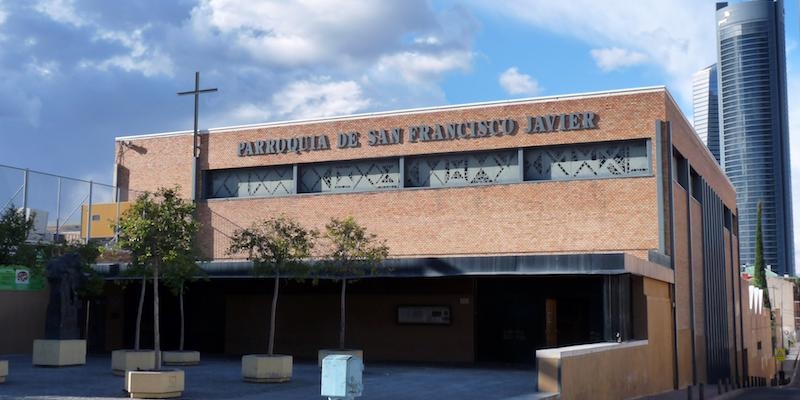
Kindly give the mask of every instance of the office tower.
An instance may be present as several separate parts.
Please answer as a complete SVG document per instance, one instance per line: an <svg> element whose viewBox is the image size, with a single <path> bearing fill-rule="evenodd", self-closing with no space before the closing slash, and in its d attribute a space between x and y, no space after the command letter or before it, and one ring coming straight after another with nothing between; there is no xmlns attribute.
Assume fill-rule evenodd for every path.
<svg viewBox="0 0 800 400"><path fill-rule="evenodd" d="M719 126L717 75L717 68L715 63L693 75L693 123L695 131L714 156L717 162L720 163L720 149Z"/></svg>
<svg viewBox="0 0 800 400"><path fill-rule="evenodd" d="M716 19L717 27L720 130L721 134L721 161L724 169L737 191L737 205L739 210L740 254L742 263L753 264L755 257L756 208L759 201L763 202L763 238L765 263L779 274L795 274L794 264L788 119L787 110L783 5L782 0L753 0L734 4L717 3Z"/></svg>

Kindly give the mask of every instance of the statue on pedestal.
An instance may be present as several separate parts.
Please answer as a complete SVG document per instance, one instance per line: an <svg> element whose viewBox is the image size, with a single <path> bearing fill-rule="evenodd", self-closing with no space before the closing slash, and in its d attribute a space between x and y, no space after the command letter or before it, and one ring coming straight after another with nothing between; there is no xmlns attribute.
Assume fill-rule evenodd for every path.
<svg viewBox="0 0 800 400"><path fill-rule="evenodd" d="M78 316L82 303L78 296L78 290L86 283L87 279L81 270L82 264L80 256L76 253L71 253L51 260L46 266L46 274L50 289L50 296L47 309L45 333L46 339L81 339L80 326L78 322Z"/></svg>

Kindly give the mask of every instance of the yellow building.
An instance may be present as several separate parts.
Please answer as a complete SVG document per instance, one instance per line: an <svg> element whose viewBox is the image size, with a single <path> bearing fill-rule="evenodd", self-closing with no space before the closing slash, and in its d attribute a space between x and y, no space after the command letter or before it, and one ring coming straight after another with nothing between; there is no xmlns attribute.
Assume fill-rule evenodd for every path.
<svg viewBox="0 0 800 400"><path fill-rule="evenodd" d="M100 203L91 205L91 213L88 205L83 205L81 211L81 239L87 238L87 236L91 239L106 240L115 237L115 227L119 219L122 215L130 206L131 202L121 202L119 203Z"/></svg>

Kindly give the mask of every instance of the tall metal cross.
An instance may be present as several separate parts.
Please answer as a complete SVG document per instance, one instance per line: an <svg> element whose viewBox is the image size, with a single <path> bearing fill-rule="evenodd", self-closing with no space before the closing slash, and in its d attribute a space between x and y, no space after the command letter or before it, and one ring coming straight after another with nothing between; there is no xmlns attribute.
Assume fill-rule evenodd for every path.
<svg viewBox="0 0 800 400"><path fill-rule="evenodd" d="M218 88L200 89L200 76L199 72L195 72L195 89L192 91L180 92L176 95L194 95L194 120L193 143L193 153L194 161L192 165L192 175L193 179L192 190L192 200L196 199L198 190L197 185L198 180L197 177L197 173L198 167L200 146L198 142L198 125L199 103L199 96L201 93L216 92Z"/></svg>

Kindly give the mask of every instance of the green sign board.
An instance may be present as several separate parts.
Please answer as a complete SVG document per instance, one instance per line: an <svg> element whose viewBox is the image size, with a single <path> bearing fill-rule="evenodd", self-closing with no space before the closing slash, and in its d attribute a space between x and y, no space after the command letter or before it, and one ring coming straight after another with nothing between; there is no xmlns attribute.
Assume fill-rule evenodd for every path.
<svg viewBox="0 0 800 400"><path fill-rule="evenodd" d="M11 265L13 266L0 266L0 291L6 290L17 291L36 291L44 289L44 281L43 277L33 273L28 267Z"/></svg>

